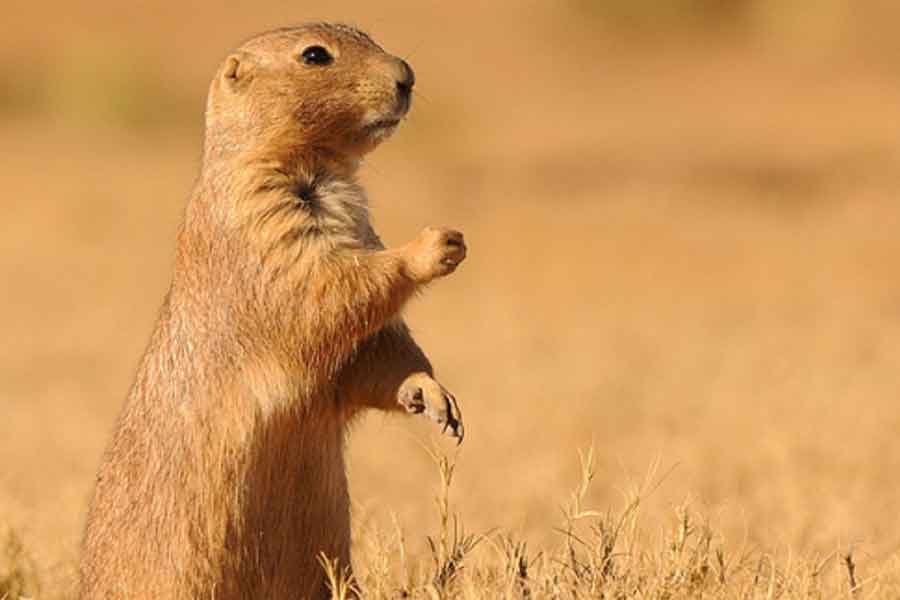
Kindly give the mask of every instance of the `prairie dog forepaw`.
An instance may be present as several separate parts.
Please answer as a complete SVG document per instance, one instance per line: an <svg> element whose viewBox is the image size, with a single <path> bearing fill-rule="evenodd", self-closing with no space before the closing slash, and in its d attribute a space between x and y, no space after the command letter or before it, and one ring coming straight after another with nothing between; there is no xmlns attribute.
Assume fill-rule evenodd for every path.
<svg viewBox="0 0 900 600"><path fill-rule="evenodd" d="M411 376L401 385L398 395L398 401L408 412L416 414L423 414L438 424L442 426L442 433L446 433L456 438L458 444L462 443L464 432L461 413L455 397L440 384L428 375L420 373Z"/></svg>
<svg viewBox="0 0 900 600"><path fill-rule="evenodd" d="M445 276L453 272L460 263L465 259L467 250L462 232L444 228L426 227L417 238L406 247L405 264L408 275L414 280L420 283L427 283L436 278Z"/></svg>

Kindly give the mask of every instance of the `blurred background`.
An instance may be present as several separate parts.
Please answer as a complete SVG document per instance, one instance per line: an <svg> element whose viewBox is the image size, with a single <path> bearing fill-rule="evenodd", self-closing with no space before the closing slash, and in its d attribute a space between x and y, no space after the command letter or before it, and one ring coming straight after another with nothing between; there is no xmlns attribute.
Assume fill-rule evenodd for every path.
<svg viewBox="0 0 900 600"><path fill-rule="evenodd" d="M600 466L590 502L599 509L621 505L620 493L657 461L665 479L648 501L665 527L672 505L688 499L706 512L728 539L778 554L858 547L870 562L888 558L900 548L900 417L897 378L900 355L900 35L900 4L883 0L562 0L554 2L255 2L13 2L0 23L0 183L3 210L0 244L0 520L16 530L43 571L48 590L67 587L95 470L169 282L176 228L198 168L206 86L220 59L241 40L262 30L315 18L348 22L369 31L386 49L407 58L417 72L415 109L393 140L373 154L362 171L378 229L389 244L403 243L427 224L456 226L466 233L471 256L457 274L435 286L408 310L408 319L445 383L462 402L468 435L459 457L454 499L470 530L504 527L521 532L537 545L554 543L559 506L578 477L576 450L594 443ZM422 446L438 435L416 420L372 414L353 433L349 444L356 519L387 523L395 513L417 551L433 518L434 469Z"/></svg>

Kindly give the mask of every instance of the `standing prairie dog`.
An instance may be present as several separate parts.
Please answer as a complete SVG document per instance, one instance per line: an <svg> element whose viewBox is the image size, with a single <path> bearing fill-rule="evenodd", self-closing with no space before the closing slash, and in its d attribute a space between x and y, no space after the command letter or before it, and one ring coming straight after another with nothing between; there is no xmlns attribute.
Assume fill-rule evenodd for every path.
<svg viewBox="0 0 900 600"><path fill-rule="evenodd" d="M385 250L370 224L365 194L354 178L360 159L393 132L410 107L414 75L408 63L385 52L365 34L348 26L316 23L264 33L245 43L224 61L209 89L202 170L179 233L173 281L111 442L103 458L88 518L81 560L81 592L83 599L319 599L327 594L317 556L321 553L350 565L349 499L343 454L347 424L363 409L403 410L428 416L461 441L463 432L457 401L432 376L432 367L399 317L404 304L427 283L453 272L467 252L460 232L429 227L407 245Z"/></svg>

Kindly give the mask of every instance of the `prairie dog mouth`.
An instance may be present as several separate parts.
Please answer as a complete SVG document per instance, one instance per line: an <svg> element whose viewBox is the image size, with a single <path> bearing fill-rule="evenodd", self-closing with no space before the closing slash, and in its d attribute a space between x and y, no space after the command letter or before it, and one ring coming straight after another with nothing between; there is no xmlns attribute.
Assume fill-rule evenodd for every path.
<svg viewBox="0 0 900 600"><path fill-rule="evenodd" d="M365 127L366 130L373 132L392 129L398 126L400 122L400 118L382 118L368 123Z"/></svg>

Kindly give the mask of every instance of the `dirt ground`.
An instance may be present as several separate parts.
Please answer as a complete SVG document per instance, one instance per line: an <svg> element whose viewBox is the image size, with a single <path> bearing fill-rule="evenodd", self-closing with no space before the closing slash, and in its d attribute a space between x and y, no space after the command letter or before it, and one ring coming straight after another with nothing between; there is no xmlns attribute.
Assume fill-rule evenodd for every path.
<svg viewBox="0 0 900 600"><path fill-rule="evenodd" d="M427 224L456 226L466 233L471 257L453 277L436 285L408 310L408 320L446 383L462 402L468 434L458 458L453 502L472 531L500 527L521 532L536 545L556 543L560 504L578 479L576 450L594 443L599 469L589 500L600 508L620 506L620 491L657 461L666 476L645 507L659 527L668 527L671 507L686 500L707 514L728 543L752 545L774 555L856 551L861 574L871 575L900 551L900 416L897 379L900 356L900 61L887 24L900 10L875 3L823 2L814 16L790 2L734 2L734 11L684 20L675 14L651 18L636 9L617 12L600 2L438 2L334 3L328 10L282 2L222 6L211 1L127 4L95 0L79 3L14 3L0 28L0 185L5 213L0 232L0 521L16 530L39 566L48 596L66 592L96 467L169 280L176 227L198 167L206 82L227 49L256 31L317 17L357 23L416 68L419 94L408 122L362 169L378 227L387 243L402 243ZM416 552L425 546L414 534L433 523L435 475L424 445L438 435L423 422L372 414L354 431L349 442L351 489L358 519L402 523Z"/></svg>

